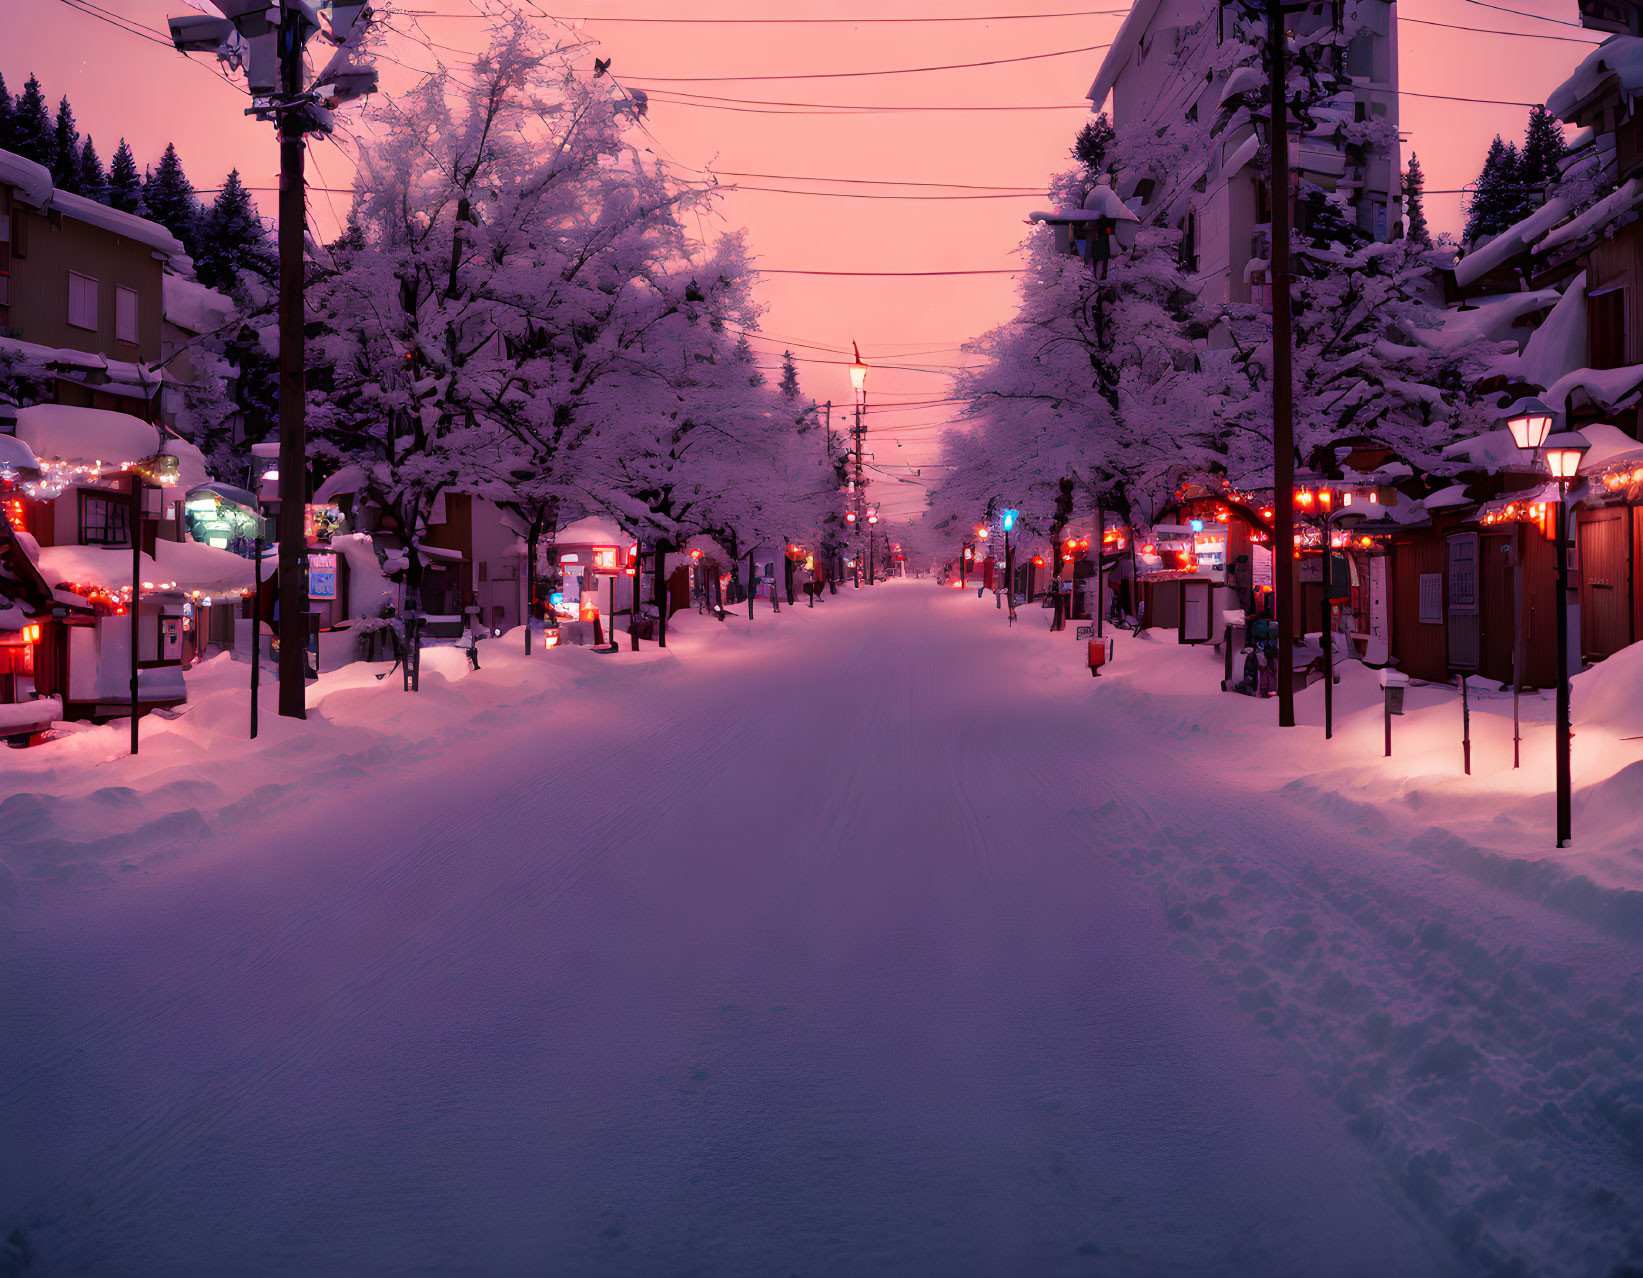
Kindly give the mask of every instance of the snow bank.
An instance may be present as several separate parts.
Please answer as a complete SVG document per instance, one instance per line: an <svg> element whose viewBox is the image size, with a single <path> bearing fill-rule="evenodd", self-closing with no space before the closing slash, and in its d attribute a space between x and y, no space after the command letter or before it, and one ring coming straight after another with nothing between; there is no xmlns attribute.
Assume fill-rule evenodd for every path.
<svg viewBox="0 0 1643 1278"><path fill-rule="evenodd" d="M1586 273L1582 271L1572 280L1547 317L1534 331L1515 360L1504 361L1498 370L1525 383L1545 389L1585 363L1587 347Z"/></svg>
<svg viewBox="0 0 1643 1278"><path fill-rule="evenodd" d="M62 718L63 708L60 699L53 697L24 702L0 704L0 734L11 734L40 728Z"/></svg>
<svg viewBox="0 0 1643 1278"><path fill-rule="evenodd" d="M108 410L57 404L39 404L18 410L16 434L39 458L71 461L134 462L153 456L161 445L160 433L155 427L130 414Z"/></svg>

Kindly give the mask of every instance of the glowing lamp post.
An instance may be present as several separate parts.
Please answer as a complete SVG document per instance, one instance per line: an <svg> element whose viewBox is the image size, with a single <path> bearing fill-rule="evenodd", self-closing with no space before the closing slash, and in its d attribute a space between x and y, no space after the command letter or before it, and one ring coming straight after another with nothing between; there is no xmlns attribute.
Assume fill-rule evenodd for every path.
<svg viewBox="0 0 1643 1278"><path fill-rule="evenodd" d="M1517 446L1525 452L1541 451L1559 491L1554 533L1557 555L1556 811L1557 846L1562 849L1572 836L1571 734L1569 670L1569 561L1571 548L1568 530L1568 496L1577 479L1589 442L1578 432L1551 433L1554 414L1544 403L1531 397L1514 404L1507 412L1507 426Z"/></svg>
<svg viewBox="0 0 1643 1278"><path fill-rule="evenodd" d="M1016 618L1014 597L1013 550L1011 546L1010 535L1020 513L1014 509L1007 509L1002 512L1001 523L1005 541L1005 557L1004 588L1009 601L1008 610L1008 621L1011 626Z"/></svg>

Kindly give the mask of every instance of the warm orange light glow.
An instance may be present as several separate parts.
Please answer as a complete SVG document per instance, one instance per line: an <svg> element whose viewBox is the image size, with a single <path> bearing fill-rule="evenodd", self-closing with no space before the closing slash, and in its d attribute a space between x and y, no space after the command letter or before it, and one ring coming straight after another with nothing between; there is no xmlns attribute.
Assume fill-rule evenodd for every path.
<svg viewBox="0 0 1643 1278"><path fill-rule="evenodd" d="M1146 543L1141 548L1141 552L1146 555L1152 555L1156 553L1156 546L1152 543Z"/></svg>
<svg viewBox="0 0 1643 1278"><path fill-rule="evenodd" d="M1044 566L1044 562L1043 557L1035 554L1032 558L1032 566L1040 568Z"/></svg>
<svg viewBox="0 0 1643 1278"><path fill-rule="evenodd" d="M1274 517L1274 511L1271 509L1263 509L1261 512L1262 518L1270 520Z"/></svg>
<svg viewBox="0 0 1643 1278"><path fill-rule="evenodd" d="M975 533L978 539L985 540L989 535L989 531L985 525L978 525L975 529Z"/></svg>
<svg viewBox="0 0 1643 1278"><path fill-rule="evenodd" d="M39 641L41 637L42 629L39 624L31 624L23 627L22 632L23 641L26 643L34 643Z"/></svg>
<svg viewBox="0 0 1643 1278"><path fill-rule="evenodd" d="M692 548L689 553L691 559L698 561L702 558L702 551L698 548Z"/></svg>

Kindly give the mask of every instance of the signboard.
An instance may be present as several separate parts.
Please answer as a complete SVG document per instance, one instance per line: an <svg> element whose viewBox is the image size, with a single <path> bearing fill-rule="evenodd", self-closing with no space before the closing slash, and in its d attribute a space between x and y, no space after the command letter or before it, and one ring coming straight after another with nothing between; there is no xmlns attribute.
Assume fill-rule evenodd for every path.
<svg viewBox="0 0 1643 1278"><path fill-rule="evenodd" d="M339 506L332 504L319 504L309 503L304 506L304 541L311 544L329 544L343 522L343 515Z"/></svg>
<svg viewBox="0 0 1643 1278"><path fill-rule="evenodd" d="M1217 577L1224 577L1227 563L1227 540L1224 530L1194 533L1193 546L1199 571Z"/></svg>
<svg viewBox="0 0 1643 1278"><path fill-rule="evenodd" d="M308 554L308 595L309 599L334 600L337 596L337 558L335 553L325 552Z"/></svg>

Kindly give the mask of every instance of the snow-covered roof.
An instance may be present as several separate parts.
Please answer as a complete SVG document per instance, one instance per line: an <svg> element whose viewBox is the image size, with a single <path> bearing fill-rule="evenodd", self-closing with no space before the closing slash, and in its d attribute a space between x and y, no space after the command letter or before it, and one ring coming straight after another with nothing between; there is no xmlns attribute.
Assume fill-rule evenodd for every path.
<svg viewBox="0 0 1643 1278"><path fill-rule="evenodd" d="M1496 343L1511 341L1518 346L1530 331L1517 323L1524 317L1556 305L1560 296L1554 288L1533 291L1493 294L1470 299L1464 307L1445 311L1436 329L1418 331L1415 337L1424 344L1439 351L1463 348L1480 339Z"/></svg>
<svg viewBox="0 0 1643 1278"><path fill-rule="evenodd" d="M71 461L135 462L154 455L160 445L160 435L155 427L132 415L110 410L55 404L40 404L17 410L16 436L30 446L38 458Z"/></svg>
<svg viewBox="0 0 1643 1278"><path fill-rule="evenodd" d="M1467 495L1467 486L1463 483L1450 485L1431 494L1423 499L1422 504L1429 510L1454 508L1470 504L1472 499Z"/></svg>
<svg viewBox="0 0 1643 1278"><path fill-rule="evenodd" d="M156 541L155 556L141 556L142 580L160 588L211 593L251 588L254 580L251 561L228 551L197 542ZM110 548L72 545L42 548L39 565L43 576L52 586L90 585L113 591L130 588L132 555L130 548Z"/></svg>
<svg viewBox="0 0 1643 1278"><path fill-rule="evenodd" d="M1602 423L1592 423L1580 427L1580 433L1588 441L1590 448L1583 459L1581 468L1583 474L1592 473L1623 458L1628 459L1643 452L1643 444L1615 426Z"/></svg>
<svg viewBox="0 0 1643 1278"><path fill-rule="evenodd" d="M1643 203L1643 181L1633 177L1573 219L1549 231L1536 246L1538 251L1547 252L1566 244L1575 242L1605 229L1612 221Z"/></svg>
<svg viewBox="0 0 1643 1278"><path fill-rule="evenodd" d="M1134 0L1132 7L1114 37L1086 97L1096 109L1100 108L1160 6L1162 0Z"/></svg>
<svg viewBox="0 0 1643 1278"><path fill-rule="evenodd" d="M1597 47L1580 62L1572 73L1546 97L1546 109L1558 119L1571 119L1571 113L1613 76L1622 92L1635 93L1643 89L1643 38L1617 34Z"/></svg>
<svg viewBox="0 0 1643 1278"><path fill-rule="evenodd" d="M223 328L234 320L237 309L231 298L198 282L185 279L178 275L167 273L162 280L164 318L179 328L194 334L213 332Z"/></svg>
<svg viewBox="0 0 1643 1278"><path fill-rule="evenodd" d="M0 350L18 360L23 371L42 373L57 371L95 373L123 386L141 387L150 397L158 391L163 383L180 384L168 370L150 368L135 362L112 360L99 353L51 347L7 337L0 337ZM98 388L120 394L119 388L100 384Z"/></svg>
<svg viewBox="0 0 1643 1278"><path fill-rule="evenodd" d="M189 441L174 436L166 439L160 453L178 457L178 485L184 492L210 482L211 476L203 454L199 448Z"/></svg>
<svg viewBox="0 0 1643 1278"><path fill-rule="evenodd" d="M39 470L39 462L34 452L26 442L8 434L0 434L0 470L8 469L17 470Z"/></svg>
<svg viewBox="0 0 1643 1278"><path fill-rule="evenodd" d="M14 187L28 204L40 208L50 202L53 190L51 175L47 168L9 151L0 150L0 183Z"/></svg>
<svg viewBox="0 0 1643 1278"><path fill-rule="evenodd" d="M341 468L321 484L314 493L313 501L320 504L332 502L338 496L357 493L367 485L368 477L364 469L356 465L349 465ZM278 458L278 445L274 444L273 452L265 455ZM268 445L255 445L256 448L269 447Z"/></svg>
<svg viewBox="0 0 1643 1278"><path fill-rule="evenodd" d="M226 501L254 512L259 510L258 498L247 490L219 481L209 481L184 489L186 497L192 497L197 493L218 497Z"/></svg>
<svg viewBox="0 0 1643 1278"><path fill-rule="evenodd" d="M1218 106L1225 106L1230 99L1264 87L1266 82L1265 74L1256 66L1243 66L1233 70L1227 78L1218 97Z"/></svg>
<svg viewBox="0 0 1643 1278"><path fill-rule="evenodd" d="M625 546L631 543L632 538L618 530L615 524L601 517L590 516L559 529L554 539L557 545L580 545Z"/></svg>
<svg viewBox="0 0 1643 1278"><path fill-rule="evenodd" d="M1582 391L1590 402L1608 411L1616 411L1632 406L1638 399L1643 386L1643 364L1600 370L1581 368L1569 372L1552 384L1542 398L1552 405L1560 404L1575 391Z"/></svg>
<svg viewBox="0 0 1643 1278"><path fill-rule="evenodd" d="M1554 197L1541 207L1485 244L1463 257L1454 268L1456 284L1467 287L1528 249L1548 230L1567 217L1573 207L1564 197Z"/></svg>
<svg viewBox="0 0 1643 1278"><path fill-rule="evenodd" d="M1221 177L1228 178L1234 176L1250 163L1258 153L1260 146L1259 136L1253 134L1244 140L1226 160L1221 170Z"/></svg>
<svg viewBox="0 0 1643 1278"><path fill-rule="evenodd" d="M63 215L146 245L179 261L188 261L183 245L166 228L155 222L121 211L69 192L57 190L51 198L51 207Z"/></svg>
<svg viewBox="0 0 1643 1278"><path fill-rule="evenodd" d="M1587 350L1586 273L1582 271L1569 285L1548 316L1532 333L1520 354L1506 357L1497 370L1523 383L1546 388L1585 362Z"/></svg>
<svg viewBox="0 0 1643 1278"><path fill-rule="evenodd" d="M1539 466L1538 457L1518 449L1509 430L1502 428L1457 441L1443 448L1441 454L1445 458L1464 462L1473 467L1488 472L1536 470Z"/></svg>

